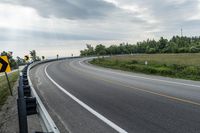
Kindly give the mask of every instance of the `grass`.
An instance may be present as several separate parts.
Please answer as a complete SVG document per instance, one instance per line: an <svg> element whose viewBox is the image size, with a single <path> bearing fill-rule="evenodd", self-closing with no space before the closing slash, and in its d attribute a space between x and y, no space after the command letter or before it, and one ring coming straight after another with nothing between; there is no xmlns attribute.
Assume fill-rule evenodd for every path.
<svg viewBox="0 0 200 133"><path fill-rule="evenodd" d="M89 63L105 67L123 70L127 71L138 72L142 73L158 75L171 77L195 80L200 80L200 54L193 54L189 53L187 54L136 54L124 56L113 56L109 58L102 58L94 59ZM145 65L145 61L149 62L147 63L149 64Z"/></svg>
<svg viewBox="0 0 200 133"><path fill-rule="evenodd" d="M7 81L5 76L1 76L0 79L0 110L1 108L7 99L10 94L10 92L8 86ZM14 85L17 80L19 75L18 71L17 71L15 72L14 72L8 75L11 86L13 88Z"/></svg>

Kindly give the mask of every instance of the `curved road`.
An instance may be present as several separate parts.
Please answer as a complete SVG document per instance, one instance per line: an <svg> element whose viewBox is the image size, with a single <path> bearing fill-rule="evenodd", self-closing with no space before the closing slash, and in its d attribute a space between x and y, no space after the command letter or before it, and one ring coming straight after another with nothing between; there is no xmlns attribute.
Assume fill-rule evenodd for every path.
<svg viewBox="0 0 200 133"><path fill-rule="evenodd" d="M88 58L78 58L76 59L70 59L52 62L40 65L32 69L30 73L33 84L50 114L61 132L86 133L107 133L118 132L153 133L200 133L200 82L185 80L167 78L126 72L97 67L87 63Z"/></svg>

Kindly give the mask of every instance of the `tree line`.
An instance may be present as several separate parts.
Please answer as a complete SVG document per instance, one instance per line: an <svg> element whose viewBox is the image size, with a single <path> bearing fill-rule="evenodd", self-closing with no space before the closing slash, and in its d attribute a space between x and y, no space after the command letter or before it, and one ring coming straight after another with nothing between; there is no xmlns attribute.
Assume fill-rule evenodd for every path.
<svg viewBox="0 0 200 133"><path fill-rule="evenodd" d="M112 45L108 47L102 44L100 44L95 47L89 44L86 44L86 49L80 51L80 55L83 56L103 55L108 55L125 54L144 53L150 54L159 53L199 53L200 51L200 37L188 37L184 36L182 37L178 36L174 36L170 39L169 40L162 37L157 41L153 39L153 40L148 39L145 41L135 43L137 44L122 43L119 45Z"/></svg>
<svg viewBox="0 0 200 133"><path fill-rule="evenodd" d="M24 65L25 65L29 62L33 61L33 62L37 61L41 61L41 59L42 58L43 61L45 59L45 55L44 57L43 55L40 59L39 55L38 57L35 50L31 50L30 53L30 59L31 60L27 61L25 59L18 56L17 56L15 60L13 57L13 52L9 51L8 52L4 51L0 52L0 56L7 56L11 67L13 69L18 69L19 66Z"/></svg>

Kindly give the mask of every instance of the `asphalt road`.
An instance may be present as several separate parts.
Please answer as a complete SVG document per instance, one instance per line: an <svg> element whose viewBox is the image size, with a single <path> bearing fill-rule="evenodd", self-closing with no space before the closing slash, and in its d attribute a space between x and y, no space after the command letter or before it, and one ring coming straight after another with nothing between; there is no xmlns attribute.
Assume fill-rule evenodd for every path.
<svg viewBox="0 0 200 133"><path fill-rule="evenodd" d="M61 132L86 133L110 133L114 132L147 133L200 133L200 82L185 80L166 78L157 76L153 76L120 71L97 67L87 63L86 58L80 59L71 59L43 64L36 67L31 70L31 79L37 91L50 114Z"/></svg>

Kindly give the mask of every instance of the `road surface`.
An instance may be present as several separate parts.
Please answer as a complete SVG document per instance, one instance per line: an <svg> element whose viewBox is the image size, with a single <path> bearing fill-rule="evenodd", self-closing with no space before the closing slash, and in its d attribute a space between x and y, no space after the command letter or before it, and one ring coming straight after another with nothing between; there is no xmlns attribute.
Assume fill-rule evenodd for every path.
<svg viewBox="0 0 200 133"><path fill-rule="evenodd" d="M36 90L41 98L45 106L61 132L84 133L110 133L119 132L142 133L200 133L200 82L185 80L166 78L158 76L153 76L108 69L94 66L87 63L88 58L81 58L77 59L69 59L60 61L56 61L40 65L32 69L30 73L32 81Z"/></svg>

